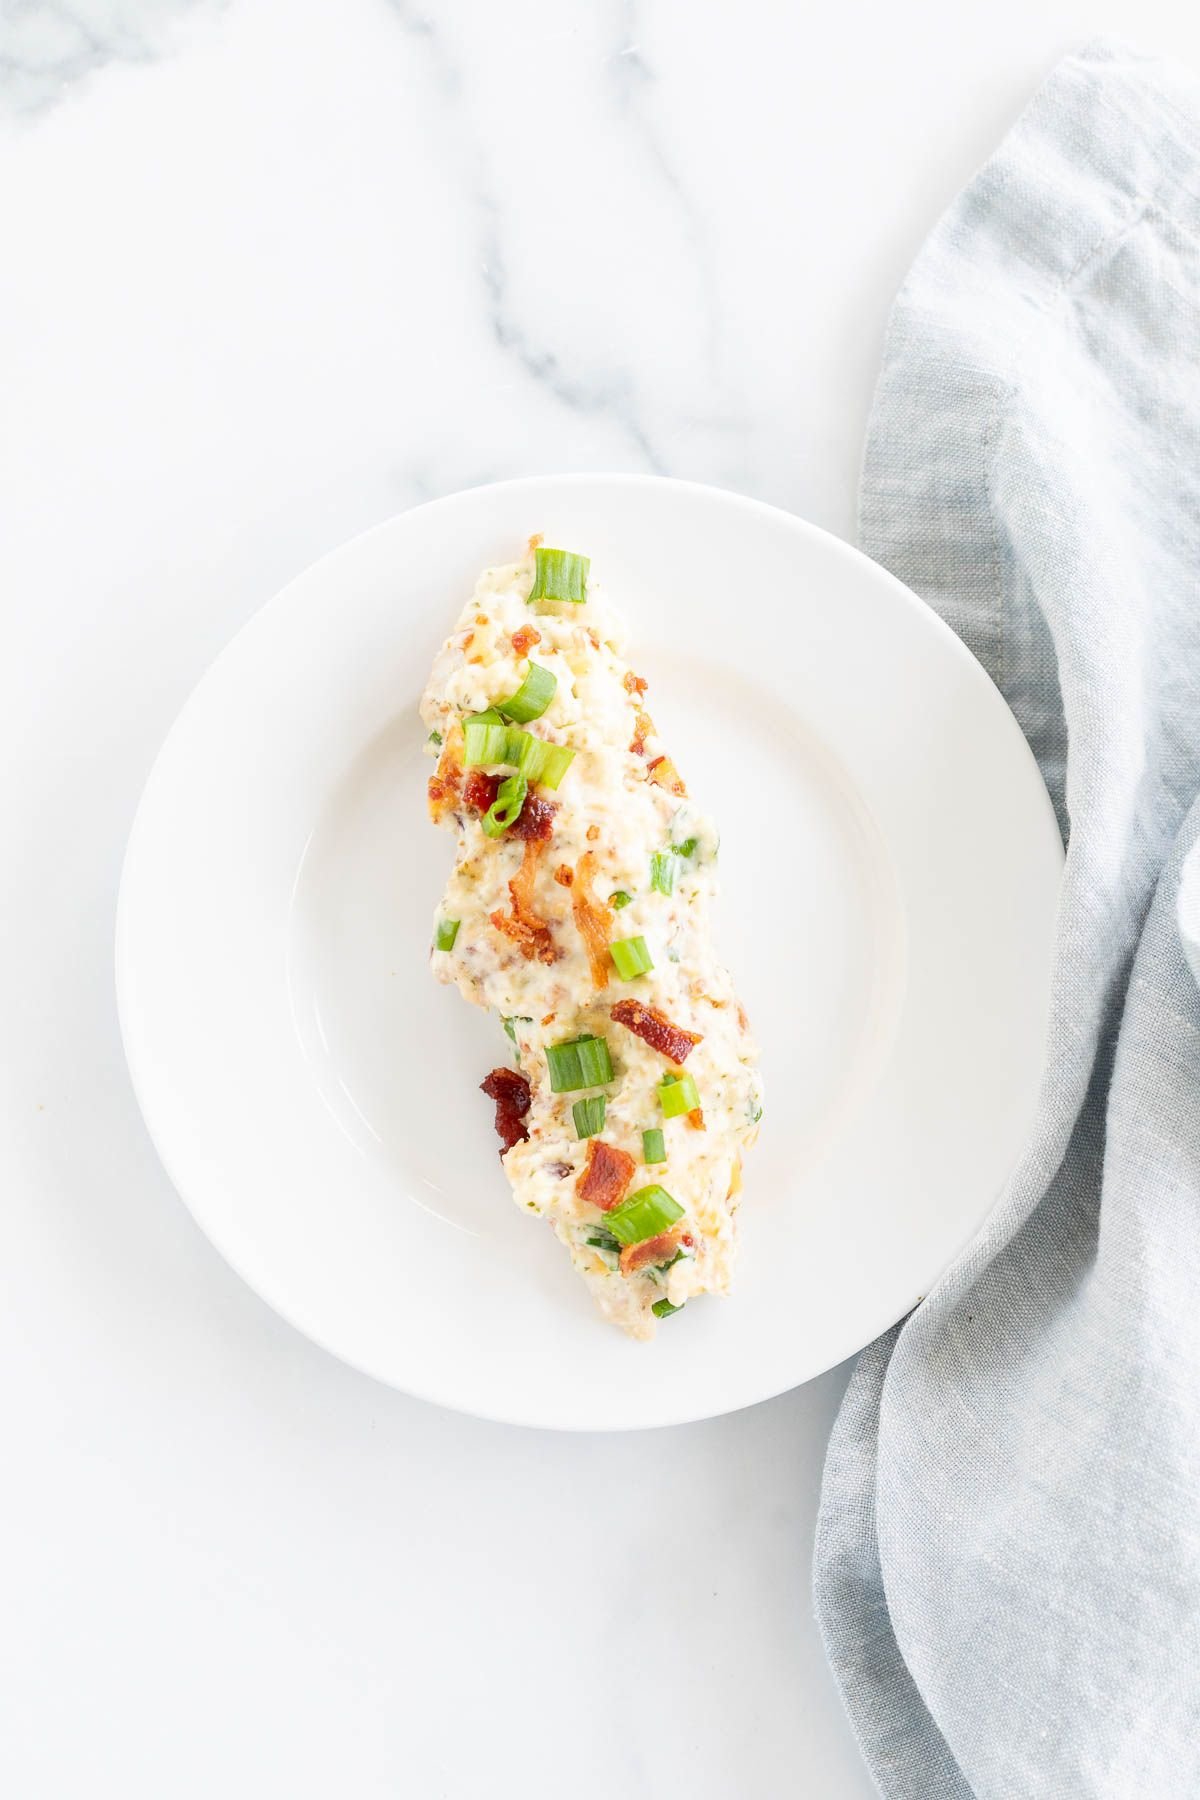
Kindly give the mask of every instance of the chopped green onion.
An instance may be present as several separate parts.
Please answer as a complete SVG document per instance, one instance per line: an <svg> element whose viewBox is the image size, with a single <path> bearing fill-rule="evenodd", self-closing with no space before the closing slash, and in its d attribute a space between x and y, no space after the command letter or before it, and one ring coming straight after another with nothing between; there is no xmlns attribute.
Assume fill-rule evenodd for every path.
<svg viewBox="0 0 1200 1800"><path fill-rule="evenodd" d="M516 1034L513 1028L516 1023L528 1023L532 1022L528 1016L516 1015L502 1018L503 1029L514 1045L517 1041Z"/></svg>
<svg viewBox="0 0 1200 1800"><path fill-rule="evenodd" d="M538 547L535 553L535 577L528 599L532 602L542 599L580 603L585 602L587 595L587 578L590 567L590 558L560 549Z"/></svg>
<svg viewBox="0 0 1200 1800"><path fill-rule="evenodd" d="M442 734L436 730L432 730L429 734L427 741L437 746L441 746L443 742Z"/></svg>
<svg viewBox="0 0 1200 1800"><path fill-rule="evenodd" d="M508 765L514 767L530 782L539 782L550 788L557 788L575 756L575 750L545 741L502 721L497 712L469 716L464 722L464 766L486 766Z"/></svg>
<svg viewBox="0 0 1200 1800"><path fill-rule="evenodd" d="M689 858L695 854L698 846L698 839L694 836L687 839L681 844L673 847L676 855L682 858Z"/></svg>
<svg viewBox="0 0 1200 1800"><path fill-rule="evenodd" d="M618 890L610 896L609 903L614 910L620 910L632 903L633 896L625 890Z"/></svg>
<svg viewBox="0 0 1200 1800"><path fill-rule="evenodd" d="M751 1117L751 1123L758 1123L761 1119L763 1115L763 1108L760 1104Z"/></svg>
<svg viewBox="0 0 1200 1800"><path fill-rule="evenodd" d="M655 853L651 855L651 888L667 896L671 895L674 889L676 865L671 852Z"/></svg>
<svg viewBox="0 0 1200 1800"><path fill-rule="evenodd" d="M476 715L464 720L464 766L518 764L521 748L520 739L525 735L504 724L497 715Z"/></svg>
<svg viewBox="0 0 1200 1800"><path fill-rule="evenodd" d="M546 710L556 691L557 679L552 672L530 661L526 675L519 688L510 698L496 702L497 710L509 719L519 723L527 723L540 717Z"/></svg>
<svg viewBox="0 0 1200 1800"><path fill-rule="evenodd" d="M459 920L451 920L443 919L438 921L435 933L435 948L439 951L450 951L454 946L460 924Z"/></svg>
<svg viewBox="0 0 1200 1800"><path fill-rule="evenodd" d="M601 1229L586 1239L588 1245L618 1255L622 1247L619 1241L609 1233Z"/></svg>
<svg viewBox="0 0 1200 1800"><path fill-rule="evenodd" d="M685 1074L679 1077L669 1077L659 1084L658 1093L664 1116L670 1118L683 1115L700 1107L700 1101L695 1082L691 1075Z"/></svg>
<svg viewBox="0 0 1200 1800"><path fill-rule="evenodd" d="M575 751L564 746L553 744L525 732L515 732L510 735L520 741L516 756L510 757L530 782L538 782L547 787L557 789L575 756Z"/></svg>
<svg viewBox="0 0 1200 1800"><path fill-rule="evenodd" d="M659 1265L660 1271L665 1274L678 1262L687 1256L687 1251L681 1246L668 1262Z"/></svg>
<svg viewBox="0 0 1200 1800"><path fill-rule="evenodd" d="M646 1165L664 1164L667 1160L664 1133L659 1127L643 1131L643 1158Z"/></svg>
<svg viewBox="0 0 1200 1800"><path fill-rule="evenodd" d="M575 1040L547 1046L546 1053L552 1091L559 1093L607 1085L614 1077L606 1040L590 1035L585 1035Z"/></svg>
<svg viewBox="0 0 1200 1800"><path fill-rule="evenodd" d="M616 1207L605 1214L604 1226L624 1245L642 1242L659 1234L684 1215L684 1208L658 1184L651 1184L629 1196Z"/></svg>
<svg viewBox="0 0 1200 1800"><path fill-rule="evenodd" d="M495 800L481 820L481 826L486 835L493 838L501 836L518 818L525 801L528 785L526 777L519 773L501 780Z"/></svg>
<svg viewBox="0 0 1200 1800"><path fill-rule="evenodd" d="M624 940L613 941L609 947L618 975L624 980L631 980L650 971L654 965L644 937L637 936Z"/></svg>
<svg viewBox="0 0 1200 1800"><path fill-rule="evenodd" d="M654 1315L660 1318L666 1318L683 1309L683 1305L676 1306L665 1298L653 1303L651 1310Z"/></svg>
<svg viewBox="0 0 1200 1800"><path fill-rule="evenodd" d="M581 1140L597 1135L604 1128L606 1111L606 1097L602 1094L583 1098L573 1103L572 1111L577 1137Z"/></svg>

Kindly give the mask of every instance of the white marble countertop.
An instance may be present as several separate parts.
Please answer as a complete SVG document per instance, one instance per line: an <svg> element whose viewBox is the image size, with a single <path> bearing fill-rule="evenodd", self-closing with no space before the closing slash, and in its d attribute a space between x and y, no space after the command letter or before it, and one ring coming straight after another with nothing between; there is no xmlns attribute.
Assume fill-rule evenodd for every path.
<svg viewBox="0 0 1200 1800"><path fill-rule="evenodd" d="M807 1588L820 1459L845 1372L722 1422L627 1438L557 1438L455 1418L370 1384L295 1336L225 1268L175 1199L141 1128L120 1055L111 988L112 911L124 840L153 751L199 672L255 606L320 552L416 500L502 475L584 468L656 469L746 490L850 535L857 459L889 299L923 235L1057 53L1103 26L1200 62L1200 15L1172 0L1012 0L981 9L946 0L804 8L779 0L287 0L0 0L0 592L4 597L2 820L4 835L3 1305L3 1789L26 1800L372 1796L771 1800L784 1793L863 1800L868 1783L821 1660Z"/></svg>

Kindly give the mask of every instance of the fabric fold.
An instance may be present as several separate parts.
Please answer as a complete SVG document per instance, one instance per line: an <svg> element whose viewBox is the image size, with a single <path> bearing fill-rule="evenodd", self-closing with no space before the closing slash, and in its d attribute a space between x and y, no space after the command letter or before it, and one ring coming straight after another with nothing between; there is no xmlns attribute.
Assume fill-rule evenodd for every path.
<svg viewBox="0 0 1200 1800"><path fill-rule="evenodd" d="M1185 71L1104 42L1061 63L998 151L934 230L896 301L869 430L859 513L862 545L945 617L996 681L1036 752L1068 842L1044 1085L1034 1134L1011 1184L973 1244L909 1320L861 1357L830 1446L818 1533L814 1591L827 1649L867 1761L888 1800L1019 1800L1195 1796L1200 1784L1200 1004L1178 926L1200 770L1200 87Z"/></svg>

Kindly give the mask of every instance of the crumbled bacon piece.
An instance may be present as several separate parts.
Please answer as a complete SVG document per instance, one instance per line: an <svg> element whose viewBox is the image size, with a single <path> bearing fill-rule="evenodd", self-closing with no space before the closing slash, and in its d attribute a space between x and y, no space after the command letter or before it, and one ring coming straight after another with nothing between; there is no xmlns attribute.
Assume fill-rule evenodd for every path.
<svg viewBox="0 0 1200 1800"><path fill-rule="evenodd" d="M572 910L575 923L585 944L594 988L598 992L608 985L611 967L608 936L609 910L594 899L592 884L596 870L595 852L587 851L579 858L572 888Z"/></svg>
<svg viewBox="0 0 1200 1800"><path fill-rule="evenodd" d="M536 959L550 965L559 958L549 923L538 915L533 906L533 893L539 861L546 848L545 840L530 837L526 841L521 870L508 882L513 911L509 916L497 910L490 915L490 921L497 930L514 941L527 961Z"/></svg>
<svg viewBox="0 0 1200 1800"><path fill-rule="evenodd" d="M529 1135L524 1122L531 1103L530 1085L526 1077L514 1070L502 1067L493 1070L481 1084L482 1091L495 1102L495 1128L501 1140L501 1156Z"/></svg>
<svg viewBox="0 0 1200 1800"><path fill-rule="evenodd" d="M570 888L574 879L573 870L567 865L558 865L554 872L554 880L560 885Z"/></svg>
<svg viewBox="0 0 1200 1800"><path fill-rule="evenodd" d="M527 656L532 647L541 641L541 634L536 629L529 625L523 625L514 632L511 639L513 650L519 656Z"/></svg>
<svg viewBox="0 0 1200 1800"><path fill-rule="evenodd" d="M535 792L529 792L516 819L506 834L525 841L532 839L548 840L552 834L554 817L557 811L556 805ZM465 806L482 814L487 812L497 798L501 778L473 768L467 775L462 791L462 801Z"/></svg>
<svg viewBox="0 0 1200 1800"><path fill-rule="evenodd" d="M646 747L646 740L654 734L654 725L652 720L646 712L639 710L636 715L634 735L630 744L631 753L644 756Z"/></svg>
<svg viewBox="0 0 1200 1800"><path fill-rule="evenodd" d="M454 810L460 802L462 771L459 761L451 746L447 745L443 750L434 774L429 778L427 792L430 817L435 824L440 822L447 812Z"/></svg>
<svg viewBox="0 0 1200 1800"><path fill-rule="evenodd" d="M625 1026L653 1048L678 1065L683 1064L693 1047L702 1040L701 1034L695 1034L677 1026L659 1010L634 999L622 999L610 1009L612 1018Z"/></svg>
<svg viewBox="0 0 1200 1800"><path fill-rule="evenodd" d="M648 1266L671 1260L679 1246L679 1236L675 1229L641 1242L623 1247L619 1256L619 1267L622 1274L628 1276Z"/></svg>
<svg viewBox="0 0 1200 1800"><path fill-rule="evenodd" d="M660 756L653 759L648 766L648 779L679 797L685 797L687 792L685 784L672 760L666 756Z"/></svg>
<svg viewBox="0 0 1200 1800"><path fill-rule="evenodd" d="M557 806L538 793L531 790L527 794L519 816L510 828L511 835L526 841L535 839L545 841L551 837Z"/></svg>
<svg viewBox="0 0 1200 1800"><path fill-rule="evenodd" d="M648 685L647 681L637 675L630 669L624 676L623 683L626 692L633 696L640 696L646 692Z"/></svg>
<svg viewBox="0 0 1200 1800"><path fill-rule="evenodd" d="M689 1126L696 1130L707 1130L702 1109L698 1107L693 1109L686 1115Z"/></svg>
<svg viewBox="0 0 1200 1800"><path fill-rule="evenodd" d="M586 833L586 839L590 844L598 840L600 833L598 825L592 824L588 826Z"/></svg>
<svg viewBox="0 0 1200 1800"><path fill-rule="evenodd" d="M604 1211L612 1210L623 1199L632 1181L636 1165L632 1156L596 1137L588 1139L587 1162L577 1185L579 1199Z"/></svg>
<svg viewBox="0 0 1200 1800"><path fill-rule="evenodd" d="M462 790L462 798L464 806L481 813L486 813L496 800L500 781L499 777L487 774L482 769L472 768L467 775Z"/></svg>

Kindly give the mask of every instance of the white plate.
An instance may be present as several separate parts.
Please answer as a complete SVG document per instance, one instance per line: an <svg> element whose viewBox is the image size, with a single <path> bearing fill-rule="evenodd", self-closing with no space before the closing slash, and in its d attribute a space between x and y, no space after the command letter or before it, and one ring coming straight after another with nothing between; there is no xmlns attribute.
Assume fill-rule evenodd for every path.
<svg viewBox="0 0 1200 1800"><path fill-rule="evenodd" d="M899 583L846 545L789 515L724 492L653 478L580 476L519 481L468 491L404 514L325 558L262 608L201 681L167 739L142 798L124 869L116 945L121 1025L138 1098L163 1162L203 1229L245 1279L292 1323L349 1362L406 1391L491 1418L558 1427L627 1428L717 1415L796 1385L856 1350L912 1306L981 1223L1023 1143L1039 1079L1061 849L1048 799L1027 745L992 685L951 632ZM694 1303L645 1347L603 1324L552 1235L512 1205L479 1081L507 1052L497 1024L431 979L426 963L433 911L452 857L449 837L426 822L418 699L434 654L483 566L513 558L532 531L586 552L631 623L635 665L650 678L655 720L723 836L718 936L761 1040L767 1115L745 1177L742 1262L732 1298Z"/></svg>

